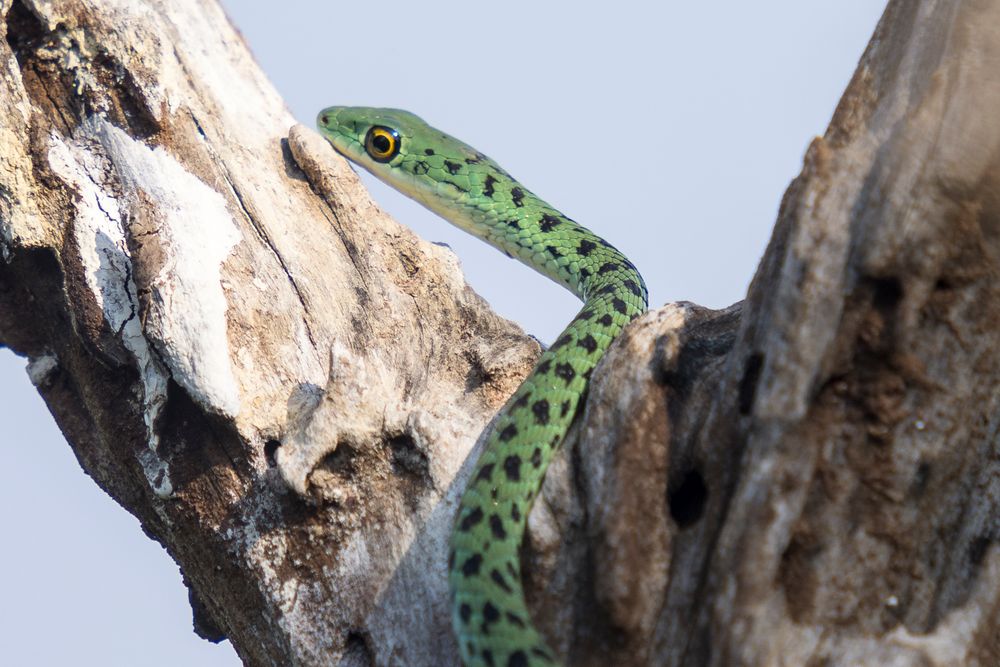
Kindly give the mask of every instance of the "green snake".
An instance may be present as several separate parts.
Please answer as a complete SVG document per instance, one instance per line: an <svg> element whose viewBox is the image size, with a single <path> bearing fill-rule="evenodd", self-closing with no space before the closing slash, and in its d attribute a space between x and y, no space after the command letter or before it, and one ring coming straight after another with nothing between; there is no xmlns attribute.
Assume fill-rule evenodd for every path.
<svg viewBox="0 0 1000 667"><path fill-rule="evenodd" d="M531 621L522 586L519 552L530 507L542 484L546 468L560 446L586 394L592 370L621 330L647 308L647 291L639 272L620 251L539 199L488 157L406 111L363 107L329 107L318 114L318 128L339 153L460 228L480 238L574 292L585 304L552 346L542 353L533 371L511 397L497 418L461 500L450 542L449 577L453 625L463 663L469 667L510 667L559 664Z"/></svg>

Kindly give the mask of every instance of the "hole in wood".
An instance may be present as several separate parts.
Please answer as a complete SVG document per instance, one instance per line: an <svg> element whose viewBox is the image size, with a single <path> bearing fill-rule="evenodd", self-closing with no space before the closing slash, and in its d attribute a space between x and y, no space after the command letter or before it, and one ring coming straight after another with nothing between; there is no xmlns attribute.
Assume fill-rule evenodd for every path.
<svg viewBox="0 0 1000 667"><path fill-rule="evenodd" d="M883 313L887 313L894 310L901 300L903 295L903 290L901 284L897 278L893 277L872 279L873 291L873 304L876 309Z"/></svg>
<svg viewBox="0 0 1000 667"><path fill-rule="evenodd" d="M281 445L280 441L274 439L270 439L265 442L264 449L265 458L268 466L273 467L276 465L276 452Z"/></svg>
<svg viewBox="0 0 1000 667"><path fill-rule="evenodd" d="M745 415L749 414L753 406L757 385L763 365L763 355L759 353L754 353L747 359L744 372L739 385L738 397L739 409L740 413Z"/></svg>
<svg viewBox="0 0 1000 667"><path fill-rule="evenodd" d="M671 484L668 491L670 514L681 529L691 526L699 520L703 515L708 496L708 490L703 477L699 470L694 468L687 471L676 485Z"/></svg>

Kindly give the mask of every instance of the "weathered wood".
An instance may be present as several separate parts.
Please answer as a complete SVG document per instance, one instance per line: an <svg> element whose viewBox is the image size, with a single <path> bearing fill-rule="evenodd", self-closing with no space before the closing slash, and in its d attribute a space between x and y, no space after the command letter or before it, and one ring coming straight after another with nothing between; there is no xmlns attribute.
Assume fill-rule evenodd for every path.
<svg viewBox="0 0 1000 667"><path fill-rule="evenodd" d="M472 443L536 357L538 345L492 312L466 285L449 250L422 241L377 210L350 169L315 133L294 123L215 3L0 0L0 342L29 357L32 377L87 472L172 553L190 584L199 634L230 638L246 664L455 665L445 594L445 540ZM597 371L586 409L530 517L526 583L540 624L574 665L992 665L1000 663L1000 448L998 444L1000 148L1000 0L891 1L825 136L815 140L785 197L772 240L744 303L716 312L681 302L653 311L631 326Z"/></svg>

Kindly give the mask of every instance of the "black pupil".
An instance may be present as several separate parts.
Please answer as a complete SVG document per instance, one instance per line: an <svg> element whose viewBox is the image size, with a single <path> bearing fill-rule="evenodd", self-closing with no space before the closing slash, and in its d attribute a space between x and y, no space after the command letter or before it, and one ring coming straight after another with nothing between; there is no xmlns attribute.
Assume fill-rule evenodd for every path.
<svg viewBox="0 0 1000 667"><path fill-rule="evenodd" d="M382 134L376 134L372 140L372 144L377 153L388 153L391 147L391 143L388 137Z"/></svg>

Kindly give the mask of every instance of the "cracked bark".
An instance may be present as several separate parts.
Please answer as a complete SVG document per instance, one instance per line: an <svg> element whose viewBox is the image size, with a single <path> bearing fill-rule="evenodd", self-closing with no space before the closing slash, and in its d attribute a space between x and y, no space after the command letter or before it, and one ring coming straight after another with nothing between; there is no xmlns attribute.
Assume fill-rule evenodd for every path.
<svg viewBox="0 0 1000 667"><path fill-rule="evenodd" d="M469 291L449 251L421 241L375 208L348 167L316 135L293 121L216 5L210 2L136 3L0 1L0 147L0 342L30 358L30 374L86 471L166 547L186 575L198 634L214 641L228 636L246 664L456 664L445 599L445 539L471 445L535 359L538 346ZM595 375L588 403L530 518L525 581L539 623L572 664L741 665L993 665L1000 662L1000 590L997 357L1000 127L990 111L1000 103L1000 0L891 2L825 135L814 141L783 202L772 240L744 302L719 312L680 302L651 312L631 326Z"/></svg>

